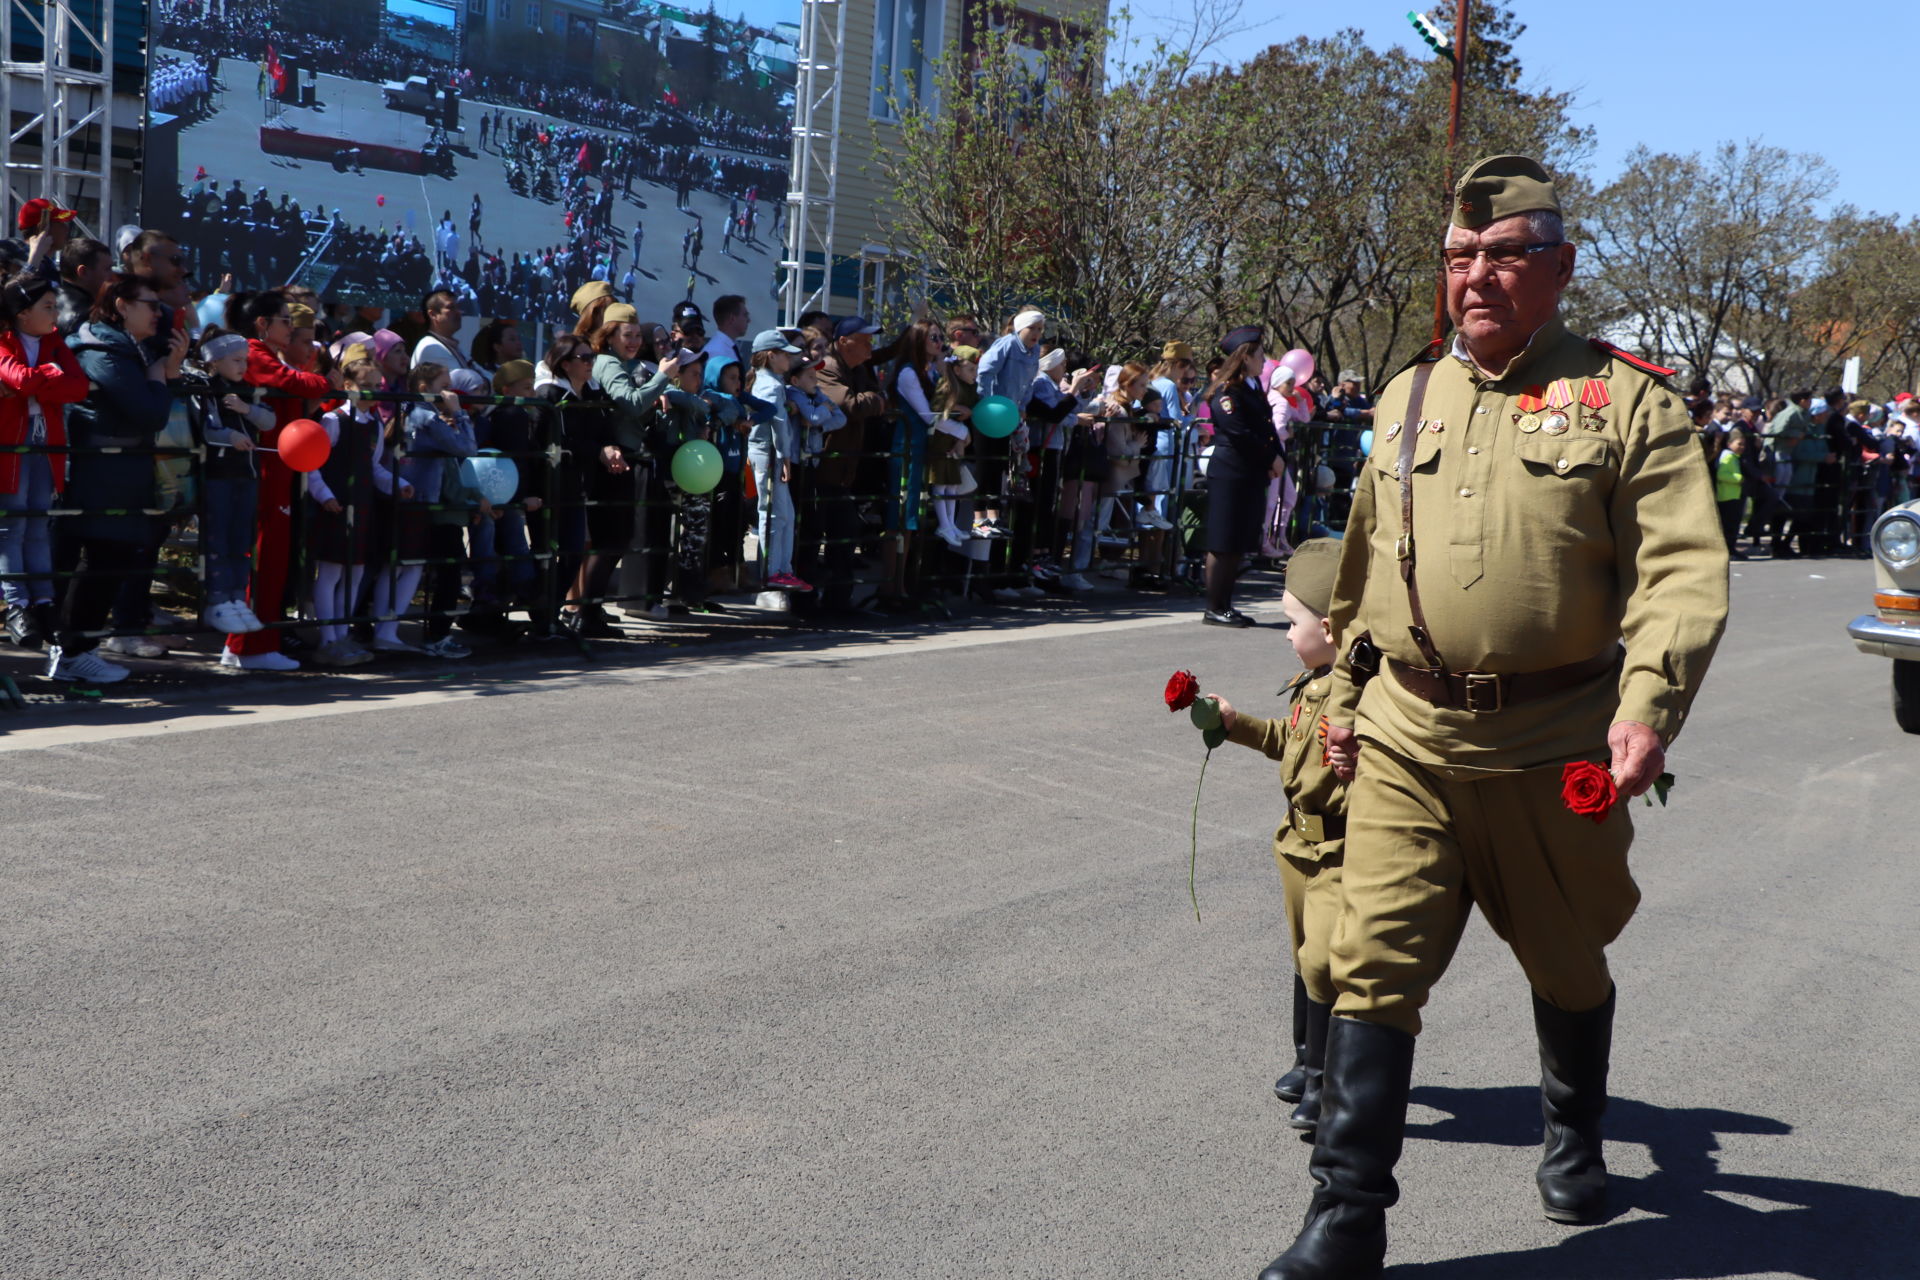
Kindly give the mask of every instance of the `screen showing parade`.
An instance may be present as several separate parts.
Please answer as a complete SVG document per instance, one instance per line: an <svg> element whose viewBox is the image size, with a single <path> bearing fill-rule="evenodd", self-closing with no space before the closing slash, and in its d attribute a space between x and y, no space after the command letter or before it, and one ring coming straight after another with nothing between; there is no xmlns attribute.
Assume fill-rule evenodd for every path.
<svg viewBox="0 0 1920 1280"><path fill-rule="evenodd" d="M730 18L643 0L166 0L156 6L143 221L178 228L194 276L209 289L229 275L240 290L303 283L329 301L407 311L430 289L452 288L475 313L538 322L571 321L567 300L584 280L604 279L651 315L689 296L769 296L784 228L799 0L745 0Z"/></svg>

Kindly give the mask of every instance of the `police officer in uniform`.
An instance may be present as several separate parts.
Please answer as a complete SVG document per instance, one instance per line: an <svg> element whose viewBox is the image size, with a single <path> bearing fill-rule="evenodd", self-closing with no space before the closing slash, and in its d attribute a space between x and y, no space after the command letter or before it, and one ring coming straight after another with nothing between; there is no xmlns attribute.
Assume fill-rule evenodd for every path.
<svg viewBox="0 0 1920 1280"><path fill-rule="evenodd" d="M1257 326L1243 326L1227 332L1218 346L1225 359L1208 391L1214 444L1207 471L1206 557L1205 561L1206 625L1251 627L1255 620L1232 606L1232 590L1248 556L1259 550L1261 524L1270 480L1282 474L1284 463L1261 378L1265 362L1264 331Z"/></svg>
<svg viewBox="0 0 1920 1280"><path fill-rule="evenodd" d="M1548 1218L1577 1223L1604 1216L1606 1183L1600 1132L1616 997L1604 950L1630 919L1639 897L1626 860L1633 830L1624 801L1655 783L1725 625L1728 556L1717 530L1711 481L1667 371L1567 331L1557 308L1575 265L1551 179L1533 159L1498 155L1475 164L1459 182L1445 244L1447 301L1457 331L1396 376L1377 403L1374 444L1356 491L1330 619L1342 654L1329 704L1330 744L1363 743L1349 797L1342 912L1330 949L1335 991L1307 1218L1294 1244L1262 1273L1263 1280L1356 1280L1381 1274L1421 1007L1449 961L1474 904L1512 949L1533 989L1547 1139L1536 1179ZM1622 800L1598 820L1574 813L1562 798L1562 766L1585 759L1610 768Z"/></svg>

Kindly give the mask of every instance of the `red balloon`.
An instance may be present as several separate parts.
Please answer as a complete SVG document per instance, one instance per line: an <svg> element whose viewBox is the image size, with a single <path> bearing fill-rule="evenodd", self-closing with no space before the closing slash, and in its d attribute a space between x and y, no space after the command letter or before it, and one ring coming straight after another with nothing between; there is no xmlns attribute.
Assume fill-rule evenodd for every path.
<svg viewBox="0 0 1920 1280"><path fill-rule="evenodd" d="M291 470L304 473L314 471L325 464L331 452L331 443L321 425L311 419L300 419L287 424L278 433L277 446L281 460Z"/></svg>
<svg viewBox="0 0 1920 1280"><path fill-rule="evenodd" d="M384 207L385 201L385 196L382 194L376 196L376 203L377 207Z"/></svg>

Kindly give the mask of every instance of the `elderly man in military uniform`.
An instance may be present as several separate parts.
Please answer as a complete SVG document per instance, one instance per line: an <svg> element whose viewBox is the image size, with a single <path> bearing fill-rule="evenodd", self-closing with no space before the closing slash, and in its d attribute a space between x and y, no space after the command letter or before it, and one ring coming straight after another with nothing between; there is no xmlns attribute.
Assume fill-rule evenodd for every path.
<svg viewBox="0 0 1920 1280"><path fill-rule="evenodd" d="M1668 371L1568 331L1557 310L1575 265L1551 179L1533 159L1500 155L1473 165L1458 185L1443 254L1454 338L1432 346L1391 381L1377 403L1374 442L1357 487L1331 617L1343 654L1329 711L1331 746L1363 744L1350 794L1344 905L1330 948L1337 1003L1328 1036L1322 1109L1310 1168L1314 1189L1304 1228L1262 1280L1353 1280L1381 1275L1421 1008L1452 955L1473 905L1511 948L1533 988L1547 1138L1536 1178L1547 1217L1567 1223L1605 1215L1606 1175L1600 1137L1616 994L1604 951L1629 920L1640 896L1627 866L1632 827L1625 803L1656 782L1724 628L1729 558L1716 526L1712 484ZM1579 760L1609 768L1621 799L1592 817L1574 812L1562 797L1562 768Z"/></svg>

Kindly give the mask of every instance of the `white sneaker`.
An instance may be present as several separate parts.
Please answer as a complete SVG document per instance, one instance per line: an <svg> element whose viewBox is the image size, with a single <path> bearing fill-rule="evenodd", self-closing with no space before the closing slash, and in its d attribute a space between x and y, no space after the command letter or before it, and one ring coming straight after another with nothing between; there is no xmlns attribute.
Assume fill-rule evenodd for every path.
<svg viewBox="0 0 1920 1280"><path fill-rule="evenodd" d="M947 526L937 530L937 536L950 547L956 550L963 549L969 540L955 527Z"/></svg>
<svg viewBox="0 0 1920 1280"><path fill-rule="evenodd" d="M350 638L339 641L345 662L349 665L360 665L374 660L374 653Z"/></svg>
<svg viewBox="0 0 1920 1280"><path fill-rule="evenodd" d="M141 658L158 658L166 655L168 651L166 646L147 636L115 636L105 640L100 647L106 651L117 655Z"/></svg>
<svg viewBox="0 0 1920 1280"><path fill-rule="evenodd" d="M397 637L384 637L376 634L371 643L372 651L376 654L420 654L424 652L421 648Z"/></svg>
<svg viewBox="0 0 1920 1280"><path fill-rule="evenodd" d="M48 653L47 678L58 681L83 682L94 684L106 684L118 682L130 674L129 669L100 657L97 651L86 651L67 659L59 646L49 646Z"/></svg>
<svg viewBox="0 0 1920 1280"><path fill-rule="evenodd" d="M1165 531L1175 528L1172 522L1151 508L1145 508L1140 511L1139 516L1140 523L1146 528Z"/></svg>
<svg viewBox="0 0 1920 1280"><path fill-rule="evenodd" d="M426 655L444 659L455 660L471 656L471 649L449 634L439 640L427 643L421 650Z"/></svg>
<svg viewBox="0 0 1920 1280"><path fill-rule="evenodd" d="M1029 584L1015 589L1021 596L1027 599L1038 599L1043 598L1048 594L1044 589L1036 585Z"/></svg>
<svg viewBox="0 0 1920 1280"><path fill-rule="evenodd" d="M220 662L220 666L252 671L290 672L301 668L299 661L277 651L272 651L256 654L236 654L224 650Z"/></svg>
<svg viewBox="0 0 1920 1280"><path fill-rule="evenodd" d="M1077 571L1061 575L1059 582L1060 586L1066 589L1074 591L1084 591L1092 589L1092 584Z"/></svg>
<svg viewBox="0 0 1920 1280"><path fill-rule="evenodd" d="M246 630L250 632L266 629L266 624L242 601L235 601L231 602L236 606L240 619L246 623Z"/></svg>
<svg viewBox="0 0 1920 1280"><path fill-rule="evenodd" d="M206 610L205 617L207 626L214 631L229 634L243 634L260 629L257 623L238 601L221 601ZM250 621L254 621L254 625L248 625Z"/></svg>
<svg viewBox="0 0 1920 1280"><path fill-rule="evenodd" d="M1005 604L1016 604L1024 602L1026 597L1018 588L995 588L991 593L993 599L997 602Z"/></svg>

